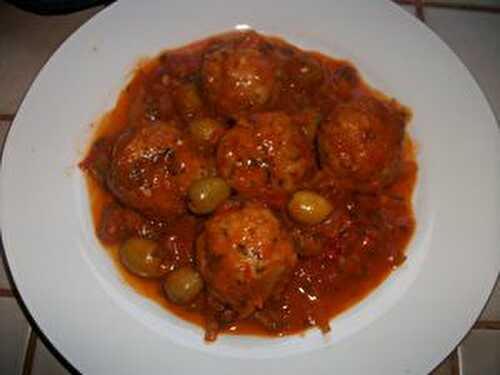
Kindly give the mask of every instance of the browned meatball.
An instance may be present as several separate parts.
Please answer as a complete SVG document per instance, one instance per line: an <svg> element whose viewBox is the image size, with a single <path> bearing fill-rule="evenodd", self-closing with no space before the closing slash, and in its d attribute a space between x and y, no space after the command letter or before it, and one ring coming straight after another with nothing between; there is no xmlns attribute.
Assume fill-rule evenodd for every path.
<svg viewBox="0 0 500 375"><path fill-rule="evenodd" d="M287 197L287 193L293 191L304 179L314 166L314 160L310 144L300 129L286 114L279 112L258 114L251 116L247 120L243 120L235 127L225 134L220 143L217 154L217 166L219 174L228 181L231 186L244 196L248 197L263 198L269 204L275 203L280 204Z"/></svg>
<svg viewBox="0 0 500 375"><path fill-rule="evenodd" d="M399 113L380 101L370 97L362 97L338 106L325 122L321 124L318 137L319 148L322 165L336 177L357 189L369 191L378 189L393 181L399 170L404 132L404 119Z"/></svg>
<svg viewBox="0 0 500 375"><path fill-rule="evenodd" d="M205 92L210 101L220 113L227 115L249 110L258 110L264 108L271 96L276 83L275 74L275 62L270 51L263 48L256 48L255 43L249 43L244 39L242 43L226 45L210 52L205 55L202 67L202 79Z"/></svg>
<svg viewBox="0 0 500 375"><path fill-rule="evenodd" d="M144 78L140 80L134 80L127 88L127 100L129 101L128 116L128 122L131 127L139 127L143 125L147 125L159 121L168 121L175 117L175 110L174 101L172 97L172 91L169 83L164 79L169 77L159 72L146 73L141 71L137 74Z"/></svg>
<svg viewBox="0 0 500 375"><path fill-rule="evenodd" d="M274 293L278 293L292 271L296 263L296 256L290 239L288 235L272 212L263 206L256 204L248 204L244 207L218 213L206 222L205 230L198 241L197 252L197 259L200 271L210 291L219 299L239 313L240 318L244 318L263 306L264 302Z"/></svg>
<svg viewBox="0 0 500 375"><path fill-rule="evenodd" d="M195 180L208 174L206 162L196 154L172 123L159 123L126 132L119 138L114 147L110 171L107 179L110 190L125 204L147 215L168 218L181 214L185 211L185 205L184 198L190 184Z"/></svg>
<svg viewBox="0 0 500 375"><path fill-rule="evenodd" d="M339 101L345 102L351 100L356 94L362 82L358 72L355 67L348 63L343 63L339 65L337 63L335 67L331 66L327 71L326 69L325 79L318 91L324 100L321 104L324 110L328 109L327 107Z"/></svg>
<svg viewBox="0 0 500 375"><path fill-rule="evenodd" d="M324 73L321 64L307 53L291 49L281 50L280 60L282 63L278 71L279 83L278 87L281 91L277 95L273 96L273 102L274 108L293 108L293 110L301 110L315 105L317 96L320 91L324 77Z"/></svg>

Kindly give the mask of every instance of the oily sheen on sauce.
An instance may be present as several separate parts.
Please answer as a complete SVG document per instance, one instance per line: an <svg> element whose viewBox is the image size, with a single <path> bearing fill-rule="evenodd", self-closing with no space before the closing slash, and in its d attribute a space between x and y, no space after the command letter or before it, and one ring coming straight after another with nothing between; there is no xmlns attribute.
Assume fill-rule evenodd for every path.
<svg viewBox="0 0 500 375"><path fill-rule="evenodd" d="M209 38L178 49L166 51L140 65L114 107L97 125L89 152L80 164L86 174L96 234L115 262L125 281L139 293L155 301L177 316L204 327L207 340L214 340L219 333L265 335L270 336L293 334L315 326L326 332L331 319L365 297L405 260L405 249L415 229L411 198L417 175L414 147L405 130L411 116L410 110L367 85L353 64L313 52L303 51L279 39L263 36L253 32L236 32ZM133 237L155 242L160 272L154 277L139 276L123 264L123 247ZM165 291L165 284L172 272L186 267L202 277L203 287L189 302L178 304ZM230 187L229 195L207 212L197 213L191 195L194 182L217 177ZM316 195L328 203L327 209L315 211ZM297 207L290 203L297 196L302 199Z"/></svg>

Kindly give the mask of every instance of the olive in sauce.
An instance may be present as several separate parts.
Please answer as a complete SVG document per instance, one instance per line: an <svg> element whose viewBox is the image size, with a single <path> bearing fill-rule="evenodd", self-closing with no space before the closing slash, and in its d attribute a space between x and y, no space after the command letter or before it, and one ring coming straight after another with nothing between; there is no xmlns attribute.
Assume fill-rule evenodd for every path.
<svg viewBox="0 0 500 375"><path fill-rule="evenodd" d="M354 64L298 48L282 40L250 31L222 34L162 54L140 65L113 109L96 128L95 139L80 167L86 175L97 237L115 258L125 280L141 293L183 318L206 328L205 340L215 340L219 333L273 335L294 334L314 326L328 333L330 320L371 293L405 258L405 249L415 229L411 197L418 169L406 127L411 115L406 108L365 84Z"/></svg>

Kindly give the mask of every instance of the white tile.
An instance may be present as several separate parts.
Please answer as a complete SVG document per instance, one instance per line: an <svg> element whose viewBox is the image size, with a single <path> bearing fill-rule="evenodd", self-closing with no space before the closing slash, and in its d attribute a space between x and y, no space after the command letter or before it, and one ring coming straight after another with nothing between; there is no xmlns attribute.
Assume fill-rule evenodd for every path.
<svg viewBox="0 0 500 375"><path fill-rule="evenodd" d="M500 76L499 72L500 52L499 36L500 32L500 14L447 9L425 8L426 22L461 58L477 80L487 97L498 119L500 115Z"/></svg>
<svg viewBox="0 0 500 375"><path fill-rule="evenodd" d="M31 375L66 375L71 374L52 354L43 343L42 341L38 339L36 346Z"/></svg>
<svg viewBox="0 0 500 375"><path fill-rule="evenodd" d="M18 374L22 369L24 353L29 335L29 326L16 302L15 298L7 297L0 297L0 374Z"/></svg>
<svg viewBox="0 0 500 375"><path fill-rule="evenodd" d="M500 330L473 330L466 338L463 342L460 348L462 375L496 375L500 374Z"/></svg>
<svg viewBox="0 0 500 375"><path fill-rule="evenodd" d="M27 89L39 70L48 58L63 41L86 20L98 11L100 7L87 10L67 15L51 16L41 16L22 11L0 0L0 87L2 91L0 98L0 113L15 113Z"/></svg>
<svg viewBox="0 0 500 375"><path fill-rule="evenodd" d="M481 315L480 320L493 321L500 321L500 278L497 282L495 287L486 306Z"/></svg>

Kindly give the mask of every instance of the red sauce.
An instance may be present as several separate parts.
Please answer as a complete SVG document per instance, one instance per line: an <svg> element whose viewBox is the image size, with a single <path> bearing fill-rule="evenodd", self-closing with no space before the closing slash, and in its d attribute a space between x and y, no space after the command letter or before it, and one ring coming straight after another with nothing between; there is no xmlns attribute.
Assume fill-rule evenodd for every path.
<svg viewBox="0 0 500 375"><path fill-rule="evenodd" d="M179 317L205 327L210 341L220 332L235 334L280 335L300 332L312 326L328 332L330 320L361 300L383 282L389 274L405 261L405 250L415 229L411 198L417 174L414 145L404 130L411 117L409 110L368 86L351 63L331 58L316 52L304 52L279 39L263 37L253 33L231 33L200 41L179 49L164 52L157 57L140 63L130 82L122 92L113 110L104 116L96 126L92 146L80 166L86 173L91 206L97 236L113 258L125 281L139 293L155 301ZM222 175L234 187L228 206L257 201L272 212L290 238L298 255L284 285L249 316L239 319L225 299L217 300L207 286L189 305L177 305L166 298L161 286L162 279L148 279L131 274L119 260L118 248L128 237L138 236L154 240L166 251L170 270L186 264L199 269L195 241L212 215L196 216L186 211L170 218L143 210L141 205L116 193L117 188L110 188L110 169L117 152L117 140L126 133L153 126L160 122L172 122L195 154L205 163L209 175ZM233 169L228 173L216 152L228 133L247 120L259 122L267 118L256 113L285 113L285 123L298 129L313 153L301 177L285 174L287 165L277 153L272 166L259 164L258 168L274 168L268 173L291 178L290 187L286 183L246 189L234 177ZM304 189L318 192L329 200L334 208L330 217L319 225L298 224L288 213L286 205L293 193ZM246 49L243 63L251 66L235 67L229 64L224 68L237 74L250 72L246 87L240 92L224 83L212 89L209 81L219 74L218 59L231 54L234 48ZM192 142L188 124L199 118L211 118L223 125L215 136L204 144ZM385 130L393 123L401 124L401 138L396 131L385 136ZM235 153L246 146L248 140L236 138ZM245 182L258 181L256 175L244 169ZM366 132L357 125L364 121L368 123ZM380 143L376 148L369 145L371 138ZM330 135L345 129L347 136ZM388 170L373 172L373 165ZM382 129L372 124L380 119ZM397 162L386 159L392 153ZM209 59L215 59L215 65L209 65ZM353 157L344 160L346 152Z"/></svg>

